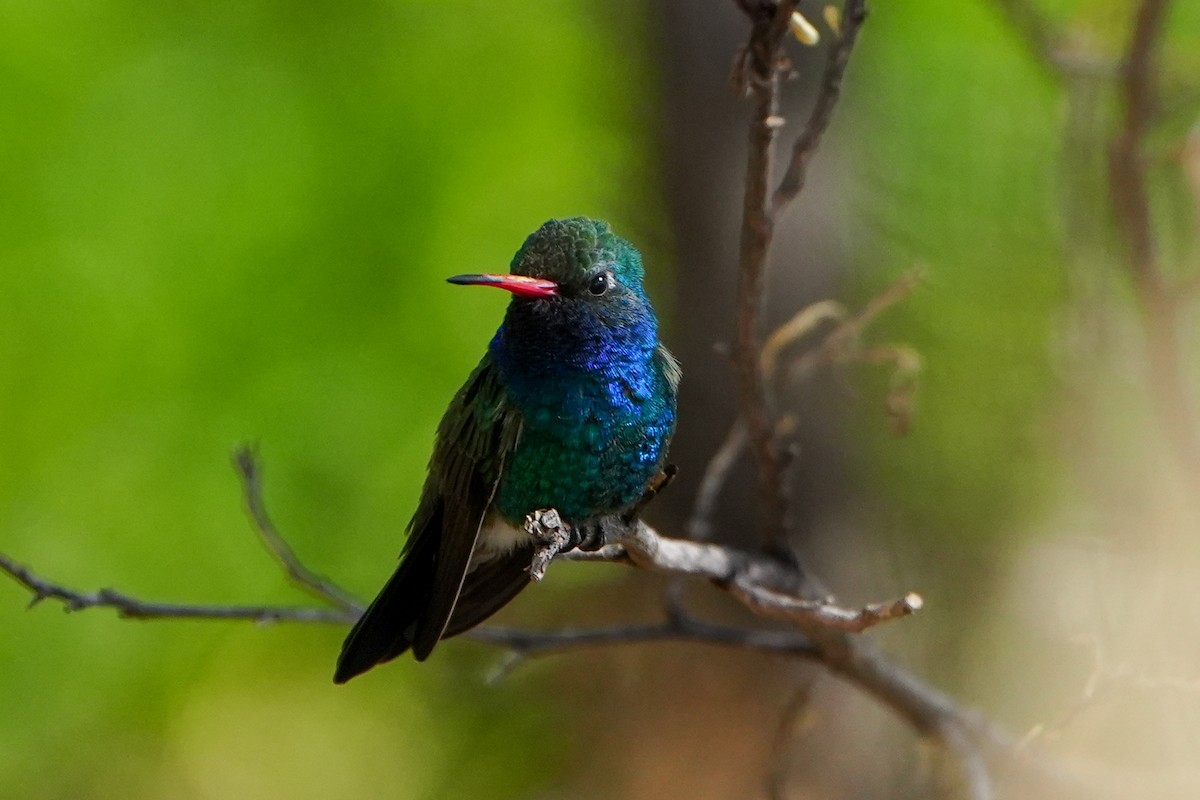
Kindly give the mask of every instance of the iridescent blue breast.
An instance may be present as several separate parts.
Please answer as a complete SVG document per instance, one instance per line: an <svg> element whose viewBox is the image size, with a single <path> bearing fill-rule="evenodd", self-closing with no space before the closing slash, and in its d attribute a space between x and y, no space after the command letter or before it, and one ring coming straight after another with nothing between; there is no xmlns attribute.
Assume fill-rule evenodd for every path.
<svg viewBox="0 0 1200 800"><path fill-rule="evenodd" d="M653 322L584 336L569 353L549 345L546 339L524 341L503 327L490 346L509 400L520 412L523 424L520 439L504 465L495 503L500 515L518 525L531 511L555 507L568 521L577 522L622 510L635 503L662 465L675 422L675 389L667 374L669 356L658 352Z"/></svg>

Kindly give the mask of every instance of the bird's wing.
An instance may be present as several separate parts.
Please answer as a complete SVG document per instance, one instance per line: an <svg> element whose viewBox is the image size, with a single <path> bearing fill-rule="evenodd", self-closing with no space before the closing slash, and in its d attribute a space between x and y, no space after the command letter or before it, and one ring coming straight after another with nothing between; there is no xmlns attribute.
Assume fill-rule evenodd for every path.
<svg viewBox="0 0 1200 800"><path fill-rule="evenodd" d="M412 644L415 657L423 661L443 635L461 590L481 526L493 499L507 456L515 449L520 433L520 416L508 400L490 355L485 357L455 397L440 424L435 447L421 501L412 522L408 550L415 546L415 540L429 535L439 538L433 581L433 590L423 618L419 621Z"/></svg>
<svg viewBox="0 0 1200 800"><path fill-rule="evenodd" d="M531 544L516 547L510 552L496 555L489 559L473 566L463 585L452 615L443 634L444 639L471 629L497 612L519 594L521 590L530 585L530 566L534 549Z"/></svg>
<svg viewBox="0 0 1200 800"><path fill-rule="evenodd" d="M429 471L398 568L352 630L342 648L334 680L341 683L379 663L395 658L411 647L417 660L425 659L442 636L453 613L481 526L491 503L507 456L515 448L521 426L519 414L508 401L491 358L486 355L453 399L440 423Z"/></svg>

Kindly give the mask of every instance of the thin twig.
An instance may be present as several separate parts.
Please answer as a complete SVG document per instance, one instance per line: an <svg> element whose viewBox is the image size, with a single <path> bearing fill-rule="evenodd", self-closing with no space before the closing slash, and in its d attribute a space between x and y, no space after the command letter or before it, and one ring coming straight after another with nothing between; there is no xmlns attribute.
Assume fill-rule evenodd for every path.
<svg viewBox="0 0 1200 800"><path fill-rule="evenodd" d="M488 626L474 629L465 634L468 638L488 645L507 648L509 655L488 678L493 682L504 677L527 660L593 647L647 643L688 642L734 648L785 656L815 658L816 651L804 636L796 632L716 625L680 615L658 623L587 629L562 629L539 631Z"/></svg>
<svg viewBox="0 0 1200 800"><path fill-rule="evenodd" d="M847 317L846 309L839 303L830 299L813 303L801 309L789 320L775 329L766 339L760 353L760 368L769 383L774 381L778 375L780 358L785 349L806 336L826 322L839 323Z"/></svg>
<svg viewBox="0 0 1200 800"><path fill-rule="evenodd" d="M843 305L830 300L820 301L804 307L767 337L760 354L760 369L769 388L778 383L785 368L789 380L797 380L810 374L818 366L848 361L893 364L895 369L886 408L893 421L893 430L902 434L907 428L911 417L912 397L921 365L920 356L911 348L895 345L858 349L863 332L880 314L906 297L923 279L923 270L913 269L866 303L862 309L847 319ZM706 463L686 529L689 538L696 541L713 540L716 510L720 495L749 441L745 419L739 414L721 444ZM816 345L791 362L783 361L784 352L827 322L838 322Z"/></svg>
<svg viewBox="0 0 1200 800"><path fill-rule="evenodd" d="M811 349L795 360L788 370L788 377L794 380L806 376L819 366L847 361L859 360L860 355L866 352L860 344L864 332L881 314L907 297L924 278L924 270L912 268L882 292L870 299L858 312L846 319L828 333L817 347Z"/></svg>
<svg viewBox="0 0 1200 800"><path fill-rule="evenodd" d="M842 81L861 28L867 17L866 0L847 0L842 15L841 30L829 52L820 90L804 129L794 144L787 168L771 199L770 213L773 219L802 191L805 182L808 164L819 146L821 139L831 120L833 111L840 97Z"/></svg>
<svg viewBox="0 0 1200 800"><path fill-rule="evenodd" d="M706 465L697 491L692 513L686 527L689 538L699 542L711 541L714 537L714 520L720 495L748 442L747 429L743 418L738 415L722 443L710 458Z"/></svg>
<svg viewBox="0 0 1200 800"><path fill-rule="evenodd" d="M0 570L11 577L32 594L30 608L46 600L60 601L66 611L71 612L95 608L110 608L116 610L121 618L147 620L178 619L219 620L225 621L238 620L260 623L291 622L333 624L352 624L361 613L361 609L334 609L284 606L259 606L186 604L145 601L110 588L103 588L93 592L82 592L45 579L5 555L0 553Z"/></svg>
<svg viewBox="0 0 1200 800"><path fill-rule="evenodd" d="M245 506L254 528L269 554L277 561L293 584L317 598L353 614L356 619L364 607L357 598L328 579L314 572L304 565L288 542L279 534L268 514L262 494L261 469L256 453L251 447L243 446L234 450L233 463L242 483Z"/></svg>
<svg viewBox="0 0 1200 800"><path fill-rule="evenodd" d="M794 598L766 589L751 582L735 580L731 585L731 592L745 605L760 615L790 621L807 630L816 625L853 633L860 633L879 624L912 615L921 609L924 600L918 594L910 593L892 602L870 604L860 609L850 610L832 604Z"/></svg>

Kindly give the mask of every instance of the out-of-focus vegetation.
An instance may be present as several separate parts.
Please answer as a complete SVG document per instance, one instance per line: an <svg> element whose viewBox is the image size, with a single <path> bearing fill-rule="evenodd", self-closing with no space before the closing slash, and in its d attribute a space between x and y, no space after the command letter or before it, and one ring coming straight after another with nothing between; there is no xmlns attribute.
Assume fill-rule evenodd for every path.
<svg viewBox="0 0 1200 800"><path fill-rule="evenodd" d="M243 516L227 452L243 439L260 442L275 519L308 563L366 595L391 571L440 413L498 323L505 297L444 285L446 274L503 268L525 234L549 217L581 213L604 217L646 250L656 302L670 320L669 281L689 268L671 265L657 158L658 87L651 4L374 2L316 8L282 3L17 2L0 2L0 550L72 586L111 585L148 598L221 602L303 602L259 548ZM839 169L838 236L860 301L913 263L926 267L929 281L870 331L871 340L911 342L925 361L912 436L892 441L877 407L885 379L867 371L846 378L860 401L848 426L857 496L871 499L828 527L817 559L856 600L913 588L927 593L929 612L881 634L927 675L1022 731L1043 723L1087 764L1112 753L1161 774L1197 748L1195 626L1170 600L1198 576L1194 520L1144 394L1139 329L1107 203L1103 156L1117 112L1109 87L1081 96L1040 69L990 1L876 3L847 78L844 103L813 171ZM588 731L586 691L562 708L535 667L493 690L481 678L496 655L466 643L444 647L423 667L404 660L338 689L329 683L341 629L118 621L103 611L67 617L49 604L24 614L25 592L0 581L0 798L528 797L574 772L611 779L625 797L728 795L765 771L782 667L757 658L730 671L712 650L690 649L677 674L624 654L586 668L629 706L594 709L609 729ZM1169 271L1195 269L1195 201L1174 160L1196 109L1200 5L1174 3L1164 57L1167 123L1155 132L1155 196ZM863 756L878 733L860 711L820 702L802 738L812 771L795 782L841 795L892 768L920 786L919 767L890 739L872 774ZM1115 61L1127 35L1130 2L1055 2L1044 7L1080 49ZM565 569L518 612L572 621L575 609L557 607ZM1117 700L1071 711L1096 674ZM568 753L595 733L605 752L571 762ZM1186 363L1195 380L1198 341L1185 329ZM741 165L697 163L691 171L741 170ZM728 419L683 419L680 425L728 425ZM729 687L721 676L767 674Z"/></svg>
<svg viewBox="0 0 1200 800"><path fill-rule="evenodd" d="M926 676L958 690L1077 770L1086 784L1130 797L1184 798L1200 792L1193 754L1200 745L1199 617L1178 608L1200 575L1200 479L1174 440L1189 438L1179 419L1165 418L1152 381L1145 323L1125 240L1114 220L1110 159L1126 113L1118 81L1138 2L1016 3L1038 11L1062 64L1047 65L1001 11L1008 3L915 3L877 8L871 44L860 53L857 90L847 98L854 125L855 211L843 222L860 236L860 276L908 262L928 267L928 286L880 322L877 336L912 343L926 358L916 424L909 439L889 445L879 424L855 423L861 475L869 481L872 533L885 536L894 557L860 572L858 586L918 583L935 598L926 619L936 630L888 634L924 650ZM1157 89L1143 155L1155 249L1175 302L1181 371L1194 429L1200 417L1200 300L1195 289L1200 262L1200 183L1196 182L1200 106L1200 6L1171 2L1162 43L1151 69Z"/></svg>
<svg viewBox="0 0 1200 800"><path fill-rule="evenodd" d="M246 524L227 454L241 440L260 442L277 520L306 559L366 595L393 567L440 412L485 348L507 298L446 285L443 277L465 271L503 271L524 236L548 217L584 213L609 219L631 237L643 238L655 219L647 137L655 110L638 6L543 2L506 7L415 2L302 5L275 3L11 2L0 8L0 535L0 550L82 589L110 584L146 597L215 602L302 601L265 557ZM423 670L409 662L336 691L329 680L343 630L328 628L253 629L239 624L122 624L105 612L67 617L49 604L26 615L20 589L0 582L0 797L503 797L553 776L534 746L535 725L555 716L553 703L531 703L517 683L500 693L485 689L476 650L446 650Z"/></svg>
<svg viewBox="0 0 1200 800"><path fill-rule="evenodd" d="M1046 468L1047 408L1052 379L1046 348L1055 313L1067 299L1053 214L1057 125L1056 94L987 3L972 3L954 13L953 24L939 24L946 9L927 1L898 13L882 10L891 30L876 37L860 65L859 86L844 109L856 121L857 193L862 210L842 223L867 235L857 258L870 272L917 264L926 270L926 287L882 320L877 335L910 343L925 357L916 425L900 446L879 441L869 450L876 483L908 516L906 523L925 529L930 546L950 540L978 551L974 537L989 537L1036 510L1037 501L1054 486ZM859 432L882 432L882 425L864 424ZM936 506L927 502L931 491L942 497Z"/></svg>

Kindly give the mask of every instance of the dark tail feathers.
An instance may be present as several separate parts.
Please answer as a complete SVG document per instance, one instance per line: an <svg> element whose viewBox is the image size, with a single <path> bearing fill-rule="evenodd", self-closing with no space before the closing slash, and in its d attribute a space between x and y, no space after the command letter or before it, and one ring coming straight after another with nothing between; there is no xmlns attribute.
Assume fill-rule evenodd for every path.
<svg viewBox="0 0 1200 800"><path fill-rule="evenodd" d="M334 675L335 683L341 684L379 664L396 658L411 647L429 604L437 552L436 537L423 537L403 558L397 569L355 625L343 645Z"/></svg>
<svg viewBox="0 0 1200 800"><path fill-rule="evenodd" d="M422 625L434 590L432 585L437 547L431 536L426 543L417 542L354 627L344 643L334 676L335 683L341 684L381 663L394 659L411 648ZM517 547L513 553L481 563L467 575L442 638L448 638L470 629L495 613L517 595L529 582L528 569L532 554L529 548ZM415 654L418 660L424 660L426 654Z"/></svg>

